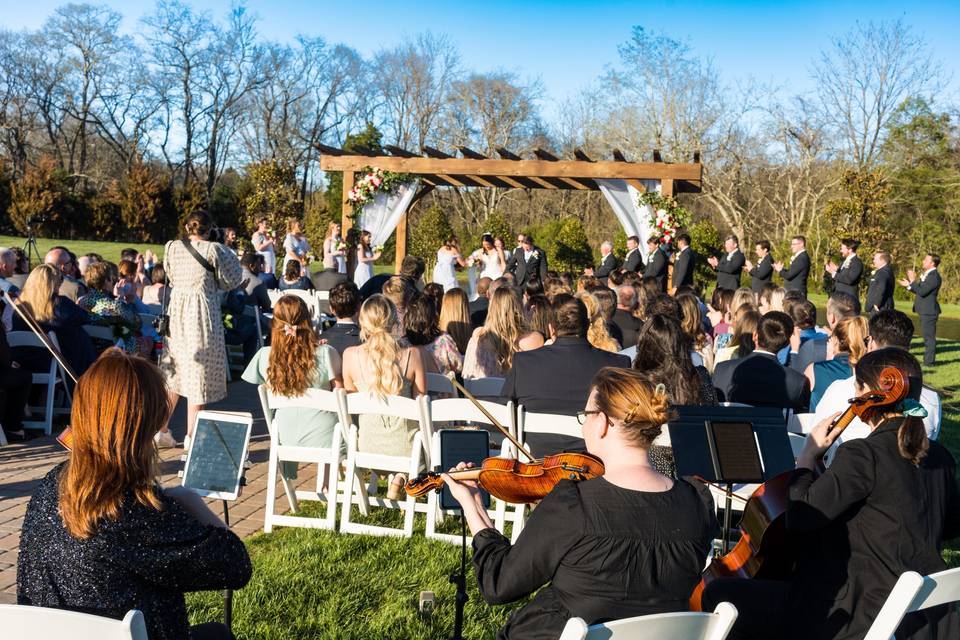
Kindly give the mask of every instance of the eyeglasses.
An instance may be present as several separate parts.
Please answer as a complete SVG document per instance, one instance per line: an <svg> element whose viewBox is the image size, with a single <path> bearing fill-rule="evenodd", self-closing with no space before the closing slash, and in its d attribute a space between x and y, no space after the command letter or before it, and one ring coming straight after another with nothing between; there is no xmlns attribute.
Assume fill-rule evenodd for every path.
<svg viewBox="0 0 960 640"><path fill-rule="evenodd" d="M576 416L579 424L584 425L589 416L601 413L601 411L597 410L583 410L577 412Z"/></svg>

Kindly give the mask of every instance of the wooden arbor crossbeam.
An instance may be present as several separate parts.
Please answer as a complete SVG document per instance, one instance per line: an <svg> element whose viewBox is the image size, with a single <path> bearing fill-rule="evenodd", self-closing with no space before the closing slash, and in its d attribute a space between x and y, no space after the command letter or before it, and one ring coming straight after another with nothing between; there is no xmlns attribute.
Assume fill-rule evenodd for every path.
<svg viewBox="0 0 960 640"><path fill-rule="evenodd" d="M497 148L498 158L490 158L465 147L458 148L462 157L456 157L434 148L424 147L422 155L394 146L386 146L389 155L365 149L348 151L325 145L316 145L321 153L320 162L323 172L343 172L343 234L349 229L351 206L345 197L354 185L354 173L371 166L387 171L410 174L421 179L423 191L440 186L476 188L505 188L599 190L596 179L623 179L642 192L644 180L658 180L661 185L661 193L671 196L678 192L699 192L702 180L702 167L697 153L692 163L663 163L659 151L653 153L654 162L630 162L619 149L612 152L613 160L592 160L580 149L575 150L573 160L561 159L542 149L534 150L535 159L525 159L503 148ZM406 220L405 214L398 228L397 266L405 253Z"/></svg>

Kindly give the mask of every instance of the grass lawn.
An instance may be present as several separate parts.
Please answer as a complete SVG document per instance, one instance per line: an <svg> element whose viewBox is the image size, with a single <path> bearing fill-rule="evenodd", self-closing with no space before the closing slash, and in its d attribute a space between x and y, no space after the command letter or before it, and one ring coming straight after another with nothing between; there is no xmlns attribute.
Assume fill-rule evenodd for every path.
<svg viewBox="0 0 960 640"><path fill-rule="evenodd" d="M107 260L115 263L119 262L121 250L130 247L135 248L142 252L150 249L160 257L163 252L164 244L103 242L99 241L53 239L37 238L37 245L42 259L45 253L54 246L65 246L76 255L80 256L90 253L97 253L101 255ZM23 247L26 240L22 237L0 235L0 246L9 247Z"/></svg>

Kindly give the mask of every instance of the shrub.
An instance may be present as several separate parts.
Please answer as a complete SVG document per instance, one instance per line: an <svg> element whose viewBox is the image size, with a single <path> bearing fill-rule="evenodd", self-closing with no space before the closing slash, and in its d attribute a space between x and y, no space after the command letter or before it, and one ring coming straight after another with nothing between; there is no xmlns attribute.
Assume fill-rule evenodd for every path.
<svg viewBox="0 0 960 640"><path fill-rule="evenodd" d="M429 274L435 261L437 250L453 232L453 228L444 209L435 204L422 212L416 221L411 221L408 237L408 249L411 254L422 257L427 264L427 273Z"/></svg>
<svg viewBox="0 0 960 640"><path fill-rule="evenodd" d="M564 219L556 236L552 256L548 251L548 266L552 269L559 271L570 271L576 273L593 264L593 255L582 223L579 218L569 217Z"/></svg>

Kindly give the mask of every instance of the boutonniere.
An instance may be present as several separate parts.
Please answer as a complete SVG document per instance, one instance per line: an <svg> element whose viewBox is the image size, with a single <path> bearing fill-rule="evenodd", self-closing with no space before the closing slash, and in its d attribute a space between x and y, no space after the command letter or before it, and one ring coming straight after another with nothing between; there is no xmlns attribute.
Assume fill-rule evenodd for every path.
<svg viewBox="0 0 960 640"><path fill-rule="evenodd" d="M535 250L531 254L531 259L535 259L539 258L539 252Z"/></svg>
<svg viewBox="0 0 960 640"><path fill-rule="evenodd" d="M920 276L919 280L921 283L925 280L929 273L930 272L925 272Z"/></svg>

